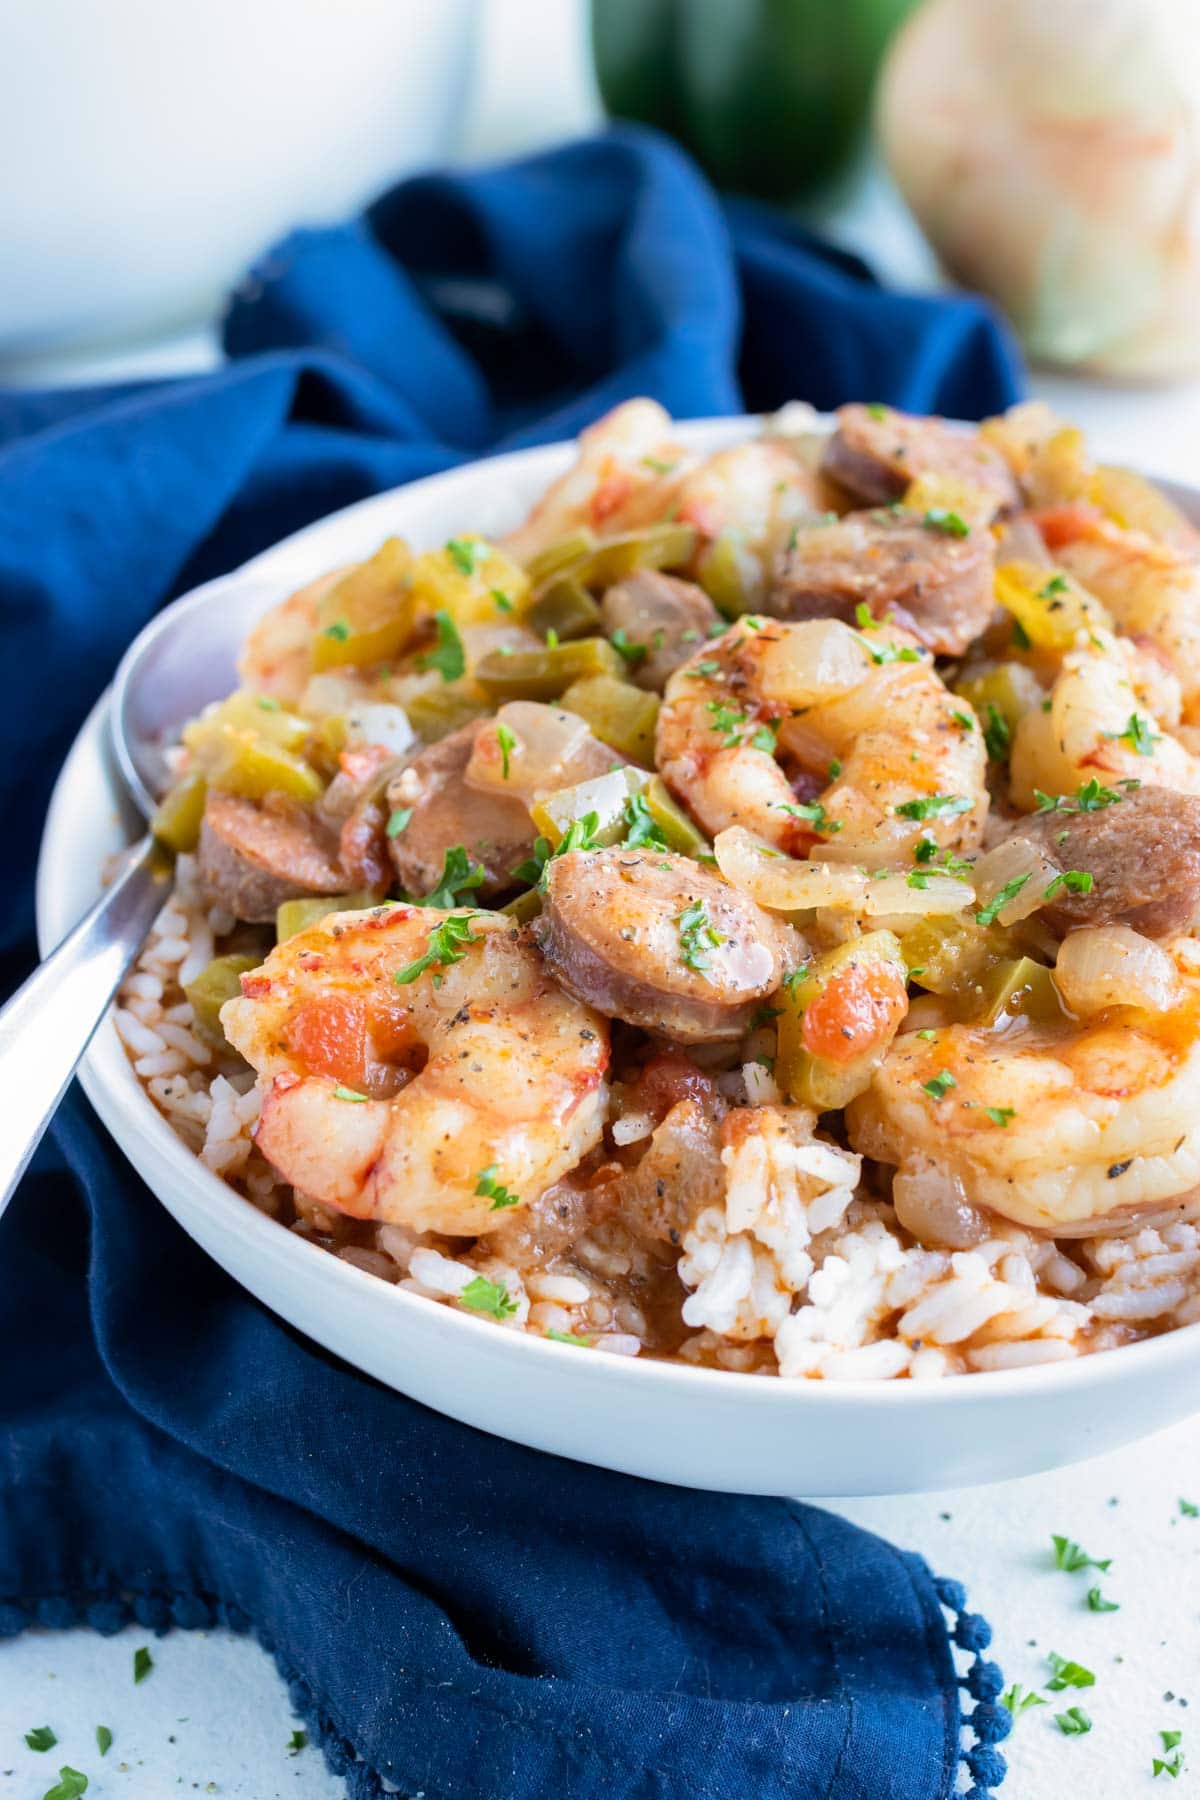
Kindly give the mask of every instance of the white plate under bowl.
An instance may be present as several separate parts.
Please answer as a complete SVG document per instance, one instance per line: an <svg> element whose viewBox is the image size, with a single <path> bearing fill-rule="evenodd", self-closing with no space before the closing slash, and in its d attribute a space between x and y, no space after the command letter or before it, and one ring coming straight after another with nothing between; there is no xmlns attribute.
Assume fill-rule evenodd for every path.
<svg viewBox="0 0 1200 1800"><path fill-rule="evenodd" d="M396 1289L312 1246L258 1212L210 1173L180 1142L143 1092L108 1021L94 1039L80 1072L85 1092L127 1157L183 1228L236 1279L295 1327L386 1384L470 1425L549 1452L663 1481L728 1491L820 1496L920 1491L1018 1476L1107 1451L1183 1416L1196 1408L1200 1379L1200 1325L1079 1361L928 1382L788 1382L585 1351L511 1331ZM571 459L570 446L550 446L477 463L371 499L311 526L205 590L244 590L247 620L314 574L369 553L391 531L427 546L465 528L501 532ZM56 943L96 895L102 860L125 841L121 797L105 750L102 701L79 735L55 788L39 861L36 916L43 953ZM693 422L679 431L684 441L706 449L746 434L751 421ZM1200 519L1200 494L1176 492Z"/></svg>

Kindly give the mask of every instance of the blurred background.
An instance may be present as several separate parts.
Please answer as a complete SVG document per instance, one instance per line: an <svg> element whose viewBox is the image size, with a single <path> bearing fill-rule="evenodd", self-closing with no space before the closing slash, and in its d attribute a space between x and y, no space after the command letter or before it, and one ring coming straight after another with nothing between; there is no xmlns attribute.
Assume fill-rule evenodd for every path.
<svg viewBox="0 0 1200 1800"><path fill-rule="evenodd" d="M223 298L254 257L295 224L342 218L406 171L526 151L598 125L606 114L643 119L676 137L721 188L771 201L866 256L885 280L911 288L957 282L990 295L1009 316L1035 366L1129 384L1190 385L1200 367L1200 5L1188 0L794 0L296 0L114 0L81 9L74 0L10 0L0 11L0 63L7 73L0 151L8 177L0 194L0 381L38 383L204 367L216 357L214 326Z"/></svg>

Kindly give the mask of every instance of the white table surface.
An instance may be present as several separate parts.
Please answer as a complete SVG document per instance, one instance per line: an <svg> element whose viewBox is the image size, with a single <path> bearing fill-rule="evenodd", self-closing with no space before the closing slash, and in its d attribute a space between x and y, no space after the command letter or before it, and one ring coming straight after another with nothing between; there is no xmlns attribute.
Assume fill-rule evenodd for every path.
<svg viewBox="0 0 1200 1800"><path fill-rule="evenodd" d="M993 1620L994 1651L1009 1678L1032 1688L1045 1679L1047 1650L1071 1657L1095 1671L1095 1688L1058 1697L1023 1716L1006 1746L1009 1800L1056 1800L1079 1791L1096 1800L1136 1800L1139 1795L1200 1791L1200 1520L1180 1515L1180 1496L1200 1501L1200 1418L1095 1462L993 1488L833 1503L846 1517L924 1555L936 1571L965 1582L971 1606ZM272 1663L252 1642L223 1633L176 1633L157 1641L136 1628L105 1640L88 1631L32 1632L0 1645L0 1800L39 1800L65 1761L89 1774L88 1799L157 1800L175 1793L244 1796L246 1800L339 1800L346 1790L313 1748L288 1753L295 1721ZM549 139L592 122L596 107L582 63L579 0L556 9L536 0L495 0L481 64L487 76L464 132L464 150L480 155ZM1087 429L1105 455L1164 474L1196 477L1200 390L1119 388L1042 374L1034 389ZM925 286L936 280L927 253L880 178L871 175L831 228L897 280ZM93 379L203 367L214 358L212 335L200 332L181 340L135 347L120 358L30 365L28 379ZM1055 1572L1049 1542L1057 1531L1114 1562L1101 1584L1121 1611L1094 1615L1085 1606L1092 1575ZM1162 1729L1180 1729L1193 1763L1177 1784L1150 1776ZM1078 1701L1095 1721L1086 1737L1061 1736L1052 1714ZM520 52L537 35L536 78L555 104L528 107L529 61ZM48 1754L34 1754L22 1742L28 1729L49 1724L59 1741ZM143 1683L132 1683L132 1651L146 1642L155 1666ZM113 1748L101 1760L94 1739L99 1723L113 1730Z"/></svg>

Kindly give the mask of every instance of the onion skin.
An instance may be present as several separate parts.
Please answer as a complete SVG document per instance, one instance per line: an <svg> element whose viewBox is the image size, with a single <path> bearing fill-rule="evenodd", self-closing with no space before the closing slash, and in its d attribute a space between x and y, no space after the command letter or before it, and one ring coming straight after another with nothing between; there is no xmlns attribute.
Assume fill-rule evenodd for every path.
<svg viewBox="0 0 1200 1800"><path fill-rule="evenodd" d="M1021 0L927 0L892 44L876 105L878 132L890 170L939 257L955 279L990 296L1008 313L1029 352L1042 360L1125 377L1177 378L1200 369L1200 236L1193 223L1200 194L1200 169L1194 149L1200 103L1195 46L1196 10L1155 0Z"/></svg>

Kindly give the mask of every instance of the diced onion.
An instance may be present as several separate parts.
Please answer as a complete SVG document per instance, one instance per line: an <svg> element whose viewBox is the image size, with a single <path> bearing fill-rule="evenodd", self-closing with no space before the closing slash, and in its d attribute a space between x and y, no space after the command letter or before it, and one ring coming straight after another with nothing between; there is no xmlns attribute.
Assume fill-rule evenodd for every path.
<svg viewBox="0 0 1200 1800"><path fill-rule="evenodd" d="M870 667L869 653L859 636L839 620L821 619L794 623L787 632L763 645L759 672L763 697L795 708L838 697L861 684Z"/></svg>
<svg viewBox="0 0 1200 1800"><path fill-rule="evenodd" d="M965 1250L985 1240L992 1233L988 1216L970 1203L960 1180L931 1163L919 1159L894 1176L892 1198L898 1222L924 1247Z"/></svg>
<svg viewBox="0 0 1200 1800"><path fill-rule="evenodd" d="M381 702L355 705L347 714L347 742L380 746L398 755L408 750L416 741L416 736L404 710L396 705Z"/></svg>
<svg viewBox="0 0 1200 1800"><path fill-rule="evenodd" d="M1073 931L1062 941L1053 977L1069 1009L1083 1017L1117 1005L1133 1006L1156 1012L1168 1011L1178 997L1179 984L1173 960L1158 945L1125 925L1109 925Z"/></svg>
<svg viewBox="0 0 1200 1800"><path fill-rule="evenodd" d="M975 868L974 877L977 894L983 907L988 907L1005 887L1020 879L1021 885L1008 902L994 917L1003 926L1009 926L1031 915L1046 902L1046 890L1062 871L1034 843L1018 835L1007 839L979 860Z"/></svg>
<svg viewBox="0 0 1200 1800"><path fill-rule="evenodd" d="M558 790L607 770L615 758L595 742L585 719L556 706L530 701L513 701L499 708L490 730L480 730L464 777L469 785L529 802L539 795ZM509 736L507 757L497 733L501 727Z"/></svg>
<svg viewBox="0 0 1200 1800"><path fill-rule="evenodd" d="M868 882L863 908L866 915L873 918L889 915L916 917L951 914L963 911L974 903L975 890L971 883L940 873L919 871L920 885L914 885L910 874L897 873L879 877Z"/></svg>
<svg viewBox="0 0 1200 1800"><path fill-rule="evenodd" d="M828 905L860 911L868 884L865 870L845 866L805 862L782 855L744 828L733 826L719 833L714 842L714 855L723 877L767 909L788 912Z"/></svg>

